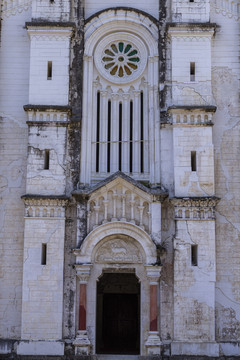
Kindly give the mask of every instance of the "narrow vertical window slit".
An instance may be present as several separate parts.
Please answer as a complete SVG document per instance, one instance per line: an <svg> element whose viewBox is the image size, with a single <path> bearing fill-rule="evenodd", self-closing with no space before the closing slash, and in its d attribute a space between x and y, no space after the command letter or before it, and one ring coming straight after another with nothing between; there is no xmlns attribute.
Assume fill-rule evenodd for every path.
<svg viewBox="0 0 240 360"><path fill-rule="evenodd" d="M41 265L46 265L47 261L47 245L46 243L42 243L41 259Z"/></svg>
<svg viewBox="0 0 240 360"><path fill-rule="evenodd" d="M107 172L110 172L111 153L111 102L109 99L108 104L108 116L107 133Z"/></svg>
<svg viewBox="0 0 240 360"><path fill-rule="evenodd" d="M96 131L96 171L98 174L99 170L99 149L100 131L100 92L98 92L97 95L97 108Z"/></svg>
<svg viewBox="0 0 240 360"><path fill-rule="evenodd" d="M190 62L190 81L195 81L195 62Z"/></svg>
<svg viewBox="0 0 240 360"><path fill-rule="evenodd" d="M132 159L133 153L133 103L134 102L130 101L130 129L129 146L130 146L129 151L129 169L130 173L132 173L133 163L133 157Z"/></svg>
<svg viewBox="0 0 240 360"><path fill-rule="evenodd" d="M48 61L47 66L47 80L52 80L52 61Z"/></svg>
<svg viewBox="0 0 240 360"><path fill-rule="evenodd" d="M191 151L191 170L193 171L197 171L197 167L196 156L196 151Z"/></svg>
<svg viewBox="0 0 240 360"><path fill-rule="evenodd" d="M140 137L141 135L140 144L140 159L141 173L145 172L144 171L144 126L143 105L143 92L141 92L141 98L140 96L141 101L139 102L141 102L140 107L141 105L140 112Z"/></svg>
<svg viewBox="0 0 240 360"><path fill-rule="evenodd" d="M194 266L198 266L198 246L196 245L191 245L191 265Z"/></svg>
<svg viewBox="0 0 240 360"><path fill-rule="evenodd" d="M50 151L47 149L45 149L44 156L44 169L47 170L49 169L50 155Z"/></svg>
<svg viewBox="0 0 240 360"><path fill-rule="evenodd" d="M122 103L119 103L119 164L118 168L120 172L122 169Z"/></svg>

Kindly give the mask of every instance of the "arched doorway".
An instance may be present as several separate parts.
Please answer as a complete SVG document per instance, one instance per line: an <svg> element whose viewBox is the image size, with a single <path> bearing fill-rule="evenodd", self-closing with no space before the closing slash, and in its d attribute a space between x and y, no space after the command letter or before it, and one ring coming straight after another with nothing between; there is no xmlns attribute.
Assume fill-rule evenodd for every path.
<svg viewBox="0 0 240 360"><path fill-rule="evenodd" d="M78 328L76 339L74 342L76 354L80 355L99 354L140 355L159 354L161 343L158 332L157 305L157 290L161 269L156 263L157 256L156 247L147 233L142 229L134 224L119 221L103 224L97 227L87 236L80 249L75 249L76 261L75 267L79 281ZM121 313L122 308L127 311ZM126 335L122 333L125 328Z"/></svg>
<svg viewBox="0 0 240 360"><path fill-rule="evenodd" d="M108 272L102 275L97 284L97 313L96 336L96 352L100 354L140 354L140 284L135 274L134 273Z"/></svg>

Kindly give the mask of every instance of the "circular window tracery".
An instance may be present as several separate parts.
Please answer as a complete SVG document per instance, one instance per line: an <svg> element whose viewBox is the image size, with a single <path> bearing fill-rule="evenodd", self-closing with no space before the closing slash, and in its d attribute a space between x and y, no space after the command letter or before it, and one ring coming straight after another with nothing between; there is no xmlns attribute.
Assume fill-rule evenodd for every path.
<svg viewBox="0 0 240 360"><path fill-rule="evenodd" d="M139 78L145 69L146 68L148 51L144 41L134 34L123 32L116 32L105 36L97 43L94 53L94 62L97 70L102 77L106 80L116 84L127 84Z"/></svg>
<svg viewBox="0 0 240 360"><path fill-rule="evenodd" d="M138 65L140 62L139 52L134 45L130 44L129 42L119 41L120 42L115 42L106 47L103 53L102 57L102 61L105 69L113 76L121 78L132 75L138 69Z"/></svg>

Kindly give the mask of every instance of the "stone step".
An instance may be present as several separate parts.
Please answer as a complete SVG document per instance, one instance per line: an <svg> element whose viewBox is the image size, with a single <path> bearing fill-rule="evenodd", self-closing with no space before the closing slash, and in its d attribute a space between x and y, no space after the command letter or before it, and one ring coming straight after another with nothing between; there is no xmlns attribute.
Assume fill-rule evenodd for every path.
<svg viewBox="0 0 240 360"><path fill-rule="evenodd" d="M96 355L97 360L139 360L139 356L137 355Z"/></svg>

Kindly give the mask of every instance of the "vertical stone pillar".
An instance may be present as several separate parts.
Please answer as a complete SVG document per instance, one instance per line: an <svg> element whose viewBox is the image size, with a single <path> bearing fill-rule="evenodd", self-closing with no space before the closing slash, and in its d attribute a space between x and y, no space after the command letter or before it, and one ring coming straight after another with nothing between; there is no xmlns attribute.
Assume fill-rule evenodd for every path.
<svg viewBox="0 0 240 360"><path fill-rule="evenodd" d="M150 295L149 304L150 308L149 331L148 338L145 344L147 351L147 355L160 355L161 351L161 342L158 329L158 310L157 306L158 302L157 296L158 284L160 276L161 270L161 266L155 266L147 265L146 267L147 277L149 281L150 289Z"/></svg>
<svg viewBox="0 0 240 360"><path fill-rule="evenodd" d="M90 275L91 267L91 263L86 265L75 265L80 286L79 287L79 308L78 329L76 338L74 342L75 350L75 355L89 355L91 346L88 336L87 329L87 320L86 316L87 306L87 283Z"/></svg>

